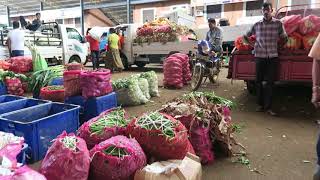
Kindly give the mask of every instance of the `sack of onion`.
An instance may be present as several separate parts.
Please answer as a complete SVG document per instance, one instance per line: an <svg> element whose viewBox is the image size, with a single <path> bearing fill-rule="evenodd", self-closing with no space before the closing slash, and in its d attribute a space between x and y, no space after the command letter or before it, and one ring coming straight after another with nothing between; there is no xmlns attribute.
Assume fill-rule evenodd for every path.
<svg viewBox="0 0 320 180"><path fill-rule="evenodd" d="M102 142L94 147L90 152L91 162L90 175L90 179L99 180L127 180L132 179L136 171L143 168L146 164L146 157L143 151L138 142L134 139L129 139L124 136L116 136Z"/></svg>
<svg viewBox="0 0 320 180"><path fill-rule="evenodd" d="M41 99L53 101L60 102L64 102L64 95L65 91L63 86L49 86L41 88L40 93L40 95Z"/></svg>
<svg viewBox="0 0 320 180"><path fill-rule="evenodd" d="M81 95L80 77L81 71L75 70L71 70L73 71L66 71L63 73L63 77L65 90L65 97L67 97Z"/></svg>
<svg viewBox="0 0 320 180"><path fill-rule="evenodd" d="M11 78L10 77L6 77L5 79L5 83L7 87L8 93L12 95L23 96L24 92L23 88L22 87L22 83L20 79L15 77Z"/></svg>
<svg viewBox="0 0 320 180"><path fill-rule="evenodd" d="M188 149L189 145L187 130L183 125L183 124L170 116L169 115L157 112L154 112L149 114L145 114L138 118L131 121L128 126L127 131L128 135L135 138L140 144L144 150L148 153L149 157L153 157L158 160L179 159L183 159L188 152L192 152L192 150Z"/></svg>
<svg viewBox="0 0 320 180"><path fill-rule="evenodd" d="M49 148L45 157L41 164L40 172L45 175L48 180L59 180L63 179L68 180L87 180L89 174L90 162L90 158L88 149L84 140L78 137L73 134L68 134L64 132L57 137L51 147Z"/></svg>
<svg viewBox="0 0 320 180"><path fill-rule="evenodd" d="M93 148L95 145L114 136L120 135L124 135L128 121L127 121L125 112L123 109L118 108L114 109L108 110L102 113L97 117L94 118L87 122L86 122L79 128L78 133L79 137L83 138L86 142L89 149Z"/></svg>

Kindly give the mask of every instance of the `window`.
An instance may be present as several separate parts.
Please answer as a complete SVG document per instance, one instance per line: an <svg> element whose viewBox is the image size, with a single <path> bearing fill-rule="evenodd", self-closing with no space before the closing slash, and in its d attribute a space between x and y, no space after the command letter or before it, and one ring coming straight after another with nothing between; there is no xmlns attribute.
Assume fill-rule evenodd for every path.
<svg viewBox="0 0 320 180"><path fill-rule="evenodd" d="M72 28L66 28L69 40L70 39L74 39L79 41L80 42L81 42L83 38L82 37L76 29Z"/></svg>
<svg viewBox="0 0 320 180"><path fill-rule="evenodd" d="M74 24L74 18L67 18L65 19L64 20L64 24Z"/></svg>
<svg viewBox="0 0 320 180"><path fill-rule="evenodd" d="M221 18L222 6L223 5L210 5L208 6L207 7L207 17L210 18Z"/></svg>
<svg viewBox="0 0 320 180"><path fill-rule="evenodd" d="M142 10L142 22L144 23L146 22L150 22L154 20L155 18L155 10L153 9L144 9L146 10Z"/></svg>
<svg viewBox="0 0 320 180"><path fill-rule="evenodd" d="M57 22L59 24L63 24L63 19L56 19L55 22Z"/></svg>
<svg viewBox="0 0 320 180"><path fill-rule="evenodd" d="M262 10L262 5L264 1L262 0L258 0L256 1L246 2L246 16L260 16L262 15L261 8Z"/></svg>

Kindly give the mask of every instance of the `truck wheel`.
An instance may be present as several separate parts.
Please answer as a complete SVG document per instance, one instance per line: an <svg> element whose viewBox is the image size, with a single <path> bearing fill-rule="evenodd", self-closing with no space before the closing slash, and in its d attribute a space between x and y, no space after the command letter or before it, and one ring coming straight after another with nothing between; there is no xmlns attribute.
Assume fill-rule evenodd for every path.
<svg viewBox="0 0 320 180"><path fill-rule="evenodd" d="M147 62L136 62L135 64L140 68L141 68L145 67L146 63Z"/></svg>
<svg viewBox="0 0 320 180"><path fill-rule="evenodd" d="M126 71L127 69L128 71L129 67L128 60L126 56L122 53L120 53L120 55L123 65Z"/></svg>
<svg viewBox="0 0 320 180"><path fill-rule="evenodd" d="M255 81L246 81L247 89L249 93L249 94L256 95L256 85Z"/></svg>
<svg viewBox="0 0 320 180"><path fill-rule="evenodd" d="M81 63L81 61L80 57L76 56L72 56L69 60L69 64L70 63L74 62Z"/></svg>

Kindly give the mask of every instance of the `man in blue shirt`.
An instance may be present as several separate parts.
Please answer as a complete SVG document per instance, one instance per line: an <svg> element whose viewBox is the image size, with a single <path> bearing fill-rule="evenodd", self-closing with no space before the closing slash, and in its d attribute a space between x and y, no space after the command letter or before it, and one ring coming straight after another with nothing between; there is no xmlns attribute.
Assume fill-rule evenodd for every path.
<svg viewBox="0 0 320 180"><path fill-rule="evenodd" d="M210 42L212 46L212 50L217 53L219 52L222 53L222 30L218 27L216 26L216 22L214 18L210 18L209 20L208 18L209 31L207 33L206 37L206 41L208 41Z"/></svg>

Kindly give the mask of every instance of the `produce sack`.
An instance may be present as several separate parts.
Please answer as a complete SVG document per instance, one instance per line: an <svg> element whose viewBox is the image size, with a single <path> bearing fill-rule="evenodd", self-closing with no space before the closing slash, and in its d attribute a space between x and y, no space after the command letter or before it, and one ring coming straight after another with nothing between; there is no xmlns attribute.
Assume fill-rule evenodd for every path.
<svg viewBox="0 0 320 180"><path fill-rule="evenodd" d="M313 32L315 33L311 33L307 35L303 36L302 40L303 42L304 49L309 50L311 49L317 38L319 33L317 32Z"/></svg>
<svg viewBox="0 0 320 180"><path fill-rule="evenodd" d="M33 67L32 60L32 58L31 57L23 56L19 56L17 57L13 57L8 60L9 63L11 64L10 69L12 71L16 73L24 73L31 72Z"/></svg>
<svg viewBox="0 0 320 180"><path fill-rule="evenodd" d="M116 136L102 142L94 147L90 152L91 159L92 159L91 163L90 174L90 179L99 180L126 180L133 179L134 175L136 171L143 168L146 164L146 157L142 149L138 143L135 139L129 139L124 136Z"/></svg>
<svg viewBox="0 0 320 180"><path fill-rule="evenodd" d="M182 63L179 59L172 57L171 59L170 57L166 59L164 63L163 70L164 75L163 84L165 87L182 88L183 86L183 76L182 67Z"/></svg>
<svg viewBox="0 0 320 180"><path fill-rule="evenodd" d="M79 128L78 133L79 137L83 138L86 142L89 149L92 149L93 147L101 142L106 140L114 136L120 135L124 135L125 133L126 127L128 123L126 115L124 109L116 108L101 113L99 116L94 118L89 121L86 122Z"/></svg>
<svg viewBox="0 0 320 180"><path fill-rule="evenodd" d="M288 38L288 40L284 47L285 49L294 50L300 49L302 44L302 36L299 34L294 32L294 33L291 34Z"/></svg>
<svg viewBox="0 0 320 180"><path fill-rule="evenodd" d="M142 73L141 73L140 77L143 78L147 79L148 80L149 88L149 92L152 98L153 97L158 97L160 96L158 88L158 78L155 72L156 71L150 71Z"/></svg>
<svg viewBox="0 0 320 180"><path fill-rule="evenodd" d="M252 46L248 44L243 41L243 36L239 36L241 37L236 38L235 43L235 47L240 51L250 51L254 49L254 47L252 47ZM255 40L255 38L256 37L253 36L249 37L249 40L252 42L256 41Z"/></svg>
<svg viewBox="0 0 320 180"><path fill-rule="evenodd" d="M36 45L32 44L34 45L28 45L27 43L27 47L30 49L32 56L32 60L33 70L34 72L44 70L48 68L48 65L45 59L42 57L37 49Z"/></svg>
<svg viewBox="0 0 320 180"><path fill-rule="evenodd" d="M144 27L139 27L137 30L137 35L140 36L146 36L151 35L152 36L154 32L153 28L150 26L142 26Z"/></svg>
<svg viewBox="0 0 320 180"><path fill-rule="evenodd" d="M283 23L286 33L289 35L295 32L299 29L299 24L302 18L301 15L289 15L291 16L286 16L281 19L282 24Z"/></svg>
<svg viewBox="0 0 320 180"><path fill-rule="evenodd" d="M170 160L166 161L156 162L143 168L142 170L138 170L135 175L134 180L202 180L202 168L198 157L189 153L188 153L184 159L182 160Z"/></svg>
<svg viewBox="0 0 320 180"><path fill-rule="evenodd" d="M124 79L120 79L112 82L113 89L114 89L117 94L117 98L118 104L123 106L138 105L147 103L149 101L145 96L142 91L139 85L139 77L137 76L132 76L132 77Z"/></svg>
<svg viewBox="0 0 320 180"><path fill-rule="evenodd" d="M299 29L301 34L304 35L308 34L312 32L319 32L320 30L320 17L314 15L310 15L306 17L301 20L299 25Z"/></svg>
<svg viewBox="0 0 320 180"><path fill-rule="evenodd" d="M40 93L40 97L41 99L53 101L58 102L64 102L65 92L64 87L62 86L49 86L41 88Z"/></svg>
<svg viewBox="0 0 320 180"><path fill-rule="evenodd" d="M147 99L150 99L151 98L149 90L149 84L147 79L143 78L139 78L138 81L139 79L139 86L142 92Z"/></svg>
<svg viewBox="0 0 320 180"><path fill-rule="evenodd" d="M73 70L82 70L83 69L83 65L79 63L75 62L74 62L67 64L66 67L68 71Z"/></svg>
<svg viewBox="0 0 320 180"><path fill-rule="evenodd" d="M5 84L7 88L8 94L20 96L23 96L24 92L23 88L22 87L22 83L20 79L15 77L11 78L10 77L6 77L5 80Z"/></svg>
<svg viewBox="0 0 320 180"><path fill-rule="evenodd" d="M127 130L129 136L135 138L150 157L154 157L159 160L178 159L183 159L189 150L188 149L188 136L187 131L183 124L170 116L169 115L157 112L154 112L149 114L145 114L137 119L133 119L129 124Z"/></svg>
<svg viewBox="0 0 320 180"><path fill-rule="evenodd" d="M11 63L8 62L3 60L0 60L0 69L7 70L9 70L11 66Z"/></svg>
<svg viewBox="0 0 320 180"><path fill-rule="evenodd" d="M90 158L88 149L84 140L78 137L73 134L68 134L64 132L56 138L51 146L48 150L46 155L41 164L40 172L49 180L87 180L89 172L90 164Z"/></svg>
<svg viewBox="0 0 320 180"><path fill-rule="evenodd" d="M13 164L11 165L15 166L17 162L16 156L21 152L23 146L24 140L24 138L15 136L11 133L1 132L0 130L0 157L4 157L8 159ZM1 161L0 164L1 166Z"/></svg>
<svg viewBox="0 0 320 180"><path fill-rule="evenodd" d="M94 39L98 41L100 41L101 37L103 34L104 33L109 31L108 28L102 27L91 27L93 28L89 31L89 35Z"/></svg>
<svg viewBox="0 0 320 180"><path fill-rule="evenodd" d="M81 95L81 91L80 78L81 71L74 70L72 71L65 71L63 74L64 85L65 91L65 97L67 97Z"/></svg>
<svg viewBox="0 0 320 180"><path fill-rule="evenodd" d="M113 91L112 86L110 81L111 79L111 71L107 69L100 69L96 71L85 71L81 72L80 80L80 84L82 91L82 95L84 98L97 97L105 95L110 93Z"/></svg>
<svg viewBox="0 0 320 180"><path fill-rule="evenodd" d="M46 180L45 176L44 176L36 171L35 171L31 169L27 166L23 166L21 167L16 170L15 170L14 174L11 179L12 180Z"/></svg>
<svg viewBox="0 0 320 180"><path fill-rule="evenodd" d="M190 81L191 81L191 75L192 77L190 69L189 59L188 55L180 53L176 53L168 57L176 58L180 59L180 60L182 63L182 67L183 79L183 83L186 84Z"/></svg>

